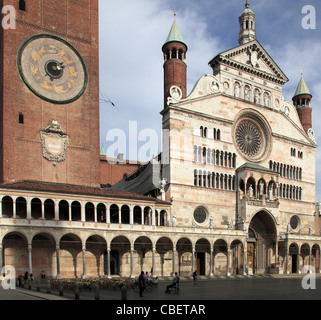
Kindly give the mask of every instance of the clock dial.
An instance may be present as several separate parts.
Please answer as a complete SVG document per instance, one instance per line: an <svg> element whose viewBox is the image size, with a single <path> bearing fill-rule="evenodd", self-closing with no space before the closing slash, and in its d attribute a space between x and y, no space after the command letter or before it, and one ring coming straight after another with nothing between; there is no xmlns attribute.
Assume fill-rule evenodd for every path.
<svg viewBox="0 0 321 320"><path fill-rule="evenodd" d="M19 49L18 58L18 67L20 75L25 83L31 91L41 98L49 102L57 104L63 104L70 103L78 99L85 91L87 84L87 74L86 67L79 53L66 41L56 36L45 34L40 34L32 37L25 41Z"/></svg>

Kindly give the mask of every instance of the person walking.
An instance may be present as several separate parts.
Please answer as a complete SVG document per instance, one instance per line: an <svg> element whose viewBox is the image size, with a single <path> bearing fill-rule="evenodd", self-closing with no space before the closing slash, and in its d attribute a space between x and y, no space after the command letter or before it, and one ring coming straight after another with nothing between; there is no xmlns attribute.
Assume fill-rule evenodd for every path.
<svg viewBox="0 0 321 320"><path fill-rule="evenodd" d="M142 271L138 279L139 291L139 296L142 297L144 296L142 294L145 288L146 284L145 276L144 275L144 271Z"/></svg>
<svg viewBox="0 0 321 320"><path fill-rule="evenodd" d="M197 271L194 271L192 275L193 277L194 284L198 283L197 282Z"/></svg>

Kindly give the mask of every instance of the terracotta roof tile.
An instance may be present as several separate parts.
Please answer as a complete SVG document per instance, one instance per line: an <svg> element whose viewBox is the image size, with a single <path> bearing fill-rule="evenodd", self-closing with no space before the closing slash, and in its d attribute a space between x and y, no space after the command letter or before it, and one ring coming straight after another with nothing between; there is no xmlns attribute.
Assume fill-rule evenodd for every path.
<svg viewBox="0 0 321 320"><path fill-rule="evenodd" d="M127 199L140 200L157 203L158 204L171 204L166 202L147 196L125 191L120 191L98 188L76 185L63 184L32 181L19 181L13 182L0 184L0 189L5 189L33 191L48 192L69 194L99 196L109 198Z"/></svg>

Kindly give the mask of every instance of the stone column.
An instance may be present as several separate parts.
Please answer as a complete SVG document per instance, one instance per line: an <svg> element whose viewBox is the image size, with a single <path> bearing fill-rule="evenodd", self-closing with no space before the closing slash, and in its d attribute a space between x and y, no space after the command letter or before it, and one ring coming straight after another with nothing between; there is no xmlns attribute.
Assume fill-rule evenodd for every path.
<svg viewBox="0 0 321 320"><path fill-rule="evenodd" d="M110 247L107 247L107 274L108 278L111 278L110 261L110 251L111 251Z"/></svg>
<svg viewBox="0 0 321 320"><path fill-rule="evenodd" d="M155 226L156 225L155 214L155 208L151 208L152 220L152 226Z"/></svg>
<svg viewBox="0 0 321 320"><path fill-rule="evenodd" d="M72 221L72 214L71 209L72 203L68 201L68 208L69 222Z"/></svg>
<svg viewBox="0 0 321 320"><path fill-rule="evenodd" d="M246 275L246 271L247 257L247 244L245 241L245 244L243 246L243 273L244 277Z"/></svg>
<svg viewBox="0 0 321 320"><path fill-rule="evenodd" d="M176 246L174 247L173 245L173 249L172 264L172 273L174 277L175 274L175 258L176 250Z"/></svg>
<svg viewBox="0 0 321 320"><path fill-rule="evenodd" d="M60 270L60 260L59 256L60 248L59 246L56 246L56 260L57 274L56 278L59 279L61 279Z"/></svg>
<svg viewBox="0 0 321 320"><path fill-rule="evenodd" d="M130 206L130 225L133 225L134 223L134 207L132 206Z"/></svg>
<svg viewBox="0 0 321 320"><path fill-rule="evenodd" d="M286 247L286 263L285 270L285 274L289 274L288 268L289 258L289 251L288 242L288 238L285 243ZM300 256L300 251L298 254L298 260Z"/></svg>
<svg viewBox="0 0 321 320"><path fill-rule="evenodd" d="M16 219L16 210L17 204L16 203L17 197L12 197L13 203L13 219Z"/></svg>
<svg viewBox="0 0 321 320"><path fill-rule="evenodd" d="M31 220L31 200L29 196L27 199L26 197L27 205L27 219L30 220Z"/></svg>
<svg viewBox="0 0 321 320"><path fill-rule="evenodd" d="M210 251L210 275L211 277L214 276L213 269L213 249L211 246Z"/></svg>
<svg viewBox="0 0 321 320"><path fill-rule="evenodd" d="M191 265L192 269L192 274L195 270L195 245L192 245L192 267Z"/></svg>
<svg viewBox="0 0 321 320"><path fill-rule="evenodd" d="M0 245L0 271L1 269L0 280L2 276L2 270L4 266L4 257L3 246L1 242Z"/></svg>
<svg viewBox="0 0 321 320"><path fill-rule="evenodd" d="M59 202L56 198L54 201L55 208L54 211L55 221L59 221Z"/></svg>
<svg viewBox="0 0 321 320"><path fill-rule="evenodd" d="M133 258L134 248L135 247L131 246L130 251L130 277L133 278L134 278L133 271Z"/></svg>
<svg viewBox="0 0 321 320"><path fill-rule="evenodd" d="M110 205L108 204L106 204L106 223L109 224L110 224Z"/></svg>
<svg viewBox="0 0 321 320"><path fill-rule="evenodd" d="M97 223L97 203L93 203L94 207L94 222Z"/></svg>
<svg viewBox="0 0 321 320"><path fill-rule="evenodd" d="M229 269L230 267L230 250L231 249L227 248L227 270L226 274L228 278L230 275Z"/></svg>
<svg viewBox="0 0 321 320"><path fill-rule="evenodd" d="M81 222L85 222L86 221L85 212L85 206L83 201L80 201L81 218Z"/></svg>
<svg viewBox="0 0 321 320"><path fill-rule="evenodd" d="M41 201L41 209L42 207L41 218L43 220L45 220L45 201L43 198Z"/></svg>
<svg viewBox="0 0 321 320"><path fill-rule="evenodd" d="M152 276L153 276L155 268L154 269L155 265L155 255L156 249L154 245L153 244L152 253L152 272L153 272Z"/></svg>
<svg viewBox="0 0 321 320"><path fill-rule="evenodd" d="M28 251L29 267L29 273L32 273L32 245L30 244L28 244Z"/></svg>
<svg viewBox="0 0 321 320"><path fill-rule="evenodd" d="M86 247L84 244L82 248L83 258L83 277L84 279L87 278L86 273Z"/></svg>

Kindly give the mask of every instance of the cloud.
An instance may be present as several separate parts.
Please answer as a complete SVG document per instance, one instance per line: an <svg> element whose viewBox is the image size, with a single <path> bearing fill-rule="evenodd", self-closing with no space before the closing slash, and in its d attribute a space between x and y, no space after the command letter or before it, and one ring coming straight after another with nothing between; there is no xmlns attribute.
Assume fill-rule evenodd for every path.
<svg viewBox="0 0 321 320"><path fill-rule="evenodd" d="M173 22L173 10L177 9L177 22L182 35L188 47L187 60L188 94L199 78L206 73L212 73L207 63L219 53L237 46L239 27L238 18L244 8L243 4L238 0L231 0L226 2L202 0L196 2L177 0L122 0L112 1L100 0L100 88L115 104L117 109L110 104L101 104L101 142L107 148L106 135L111 129L116 128L123 130L129 140L129 121L137 121L138 132L150 128L157 131L160 137L162 118L159 113L163 107L163 55L161 49ZM258 39L274 60L290 79L289 83L284 86L284 99L291 101L299 81L301 70L313 96L313 125L318 143L321 144L321 106L321 76L319 72L321 68L321 48L319 36L321 25L321 4L316 0L309 1L316 7L317 30L303 30L302 25L302 8L305 4L301 1L283 0L272 0L267 3L263 1L250 4L257 16L256 27ZM317 199L321 199L321 182L319 178L321 174L321 166L317 166ZM317 163L320 163L321 153L317 148ZM161 148L161 140L158 147Z"/></svg>

